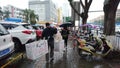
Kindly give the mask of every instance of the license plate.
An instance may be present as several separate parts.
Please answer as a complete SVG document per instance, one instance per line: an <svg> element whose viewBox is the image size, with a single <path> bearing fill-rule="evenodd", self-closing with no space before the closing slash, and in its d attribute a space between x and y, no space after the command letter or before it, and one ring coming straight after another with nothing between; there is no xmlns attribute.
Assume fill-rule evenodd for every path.
<svg viewBox="0 0 120 68"><path fill-rule="evenodd" d="M1 57L9 53L10 49L8 47L7 49L0 51L0 57Z"/></svg>

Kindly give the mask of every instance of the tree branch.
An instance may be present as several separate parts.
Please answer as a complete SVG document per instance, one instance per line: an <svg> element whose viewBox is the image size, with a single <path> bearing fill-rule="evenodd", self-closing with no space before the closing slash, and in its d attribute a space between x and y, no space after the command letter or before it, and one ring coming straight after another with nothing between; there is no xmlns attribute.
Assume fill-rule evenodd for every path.
<svg viewBox="0 0 120 68"><path fill-rule="evenodd" d="M80 12L77 11L72 3L72 2L69 1L70 5L74 11L75 12L81 17L81 16Z"/></svg>
<svg viewBox="0 0 120 68"><path fill-rule="evenodd" d="M87 7L87 3L88 5L87 1L88 0L85 0L85 7Z"/></svg>
<svg viewBox="0 0 120 68"><path fill-rule="evenodd" d="M87 11L87 13L93 0L89 0L89 2L88 2L86 7Z"/></svg>
<svg viewBox="0 0 120 68"><path fill-rule="evenodd" d="M80 3L83 9L85 9L85 5L83 4L82 0L80 0Z"/></svg>

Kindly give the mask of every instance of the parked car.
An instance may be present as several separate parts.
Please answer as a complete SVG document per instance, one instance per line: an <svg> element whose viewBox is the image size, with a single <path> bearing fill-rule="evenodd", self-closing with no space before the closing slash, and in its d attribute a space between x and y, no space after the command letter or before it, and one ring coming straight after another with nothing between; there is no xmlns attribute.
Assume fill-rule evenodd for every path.
<svg viewBox="0 0 120 68"><path fill-rule="evenodd" d="M35 29L36 33L36 37L38 41L42 36L42 32L43 30L38 26L33 25L31 26Z"/></svg>
<svg viewBox="0 0 120 68"><path fill-rule="evenodd" d="M14 51L14 44L12 40L12 37L8 31L0 24L0 60L4 58L9 57Z"/></svg>
<svg viewBox="0 0 120 68"><path fill-rule="evenodd" d="M26 48L25 47L24 45L33 41L36 40L36 35L35 31L30 24L26 23L22 23L8 22L0 22L0 24L1 24L9 31L13 38L13 42L15 43L15 51L20 51Z"/></svg>

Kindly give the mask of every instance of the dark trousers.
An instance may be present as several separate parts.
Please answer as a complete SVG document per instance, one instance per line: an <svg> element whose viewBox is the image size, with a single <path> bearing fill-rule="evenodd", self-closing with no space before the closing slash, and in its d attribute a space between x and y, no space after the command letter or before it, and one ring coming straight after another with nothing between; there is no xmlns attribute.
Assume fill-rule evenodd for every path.
<svg viewBox="0 0 120 68"><path fill-rule="evenodd" d="M49 58L53 58L54 56L54 40L50 40L49 42L48 40L48 49L50 52L46 54L46 60L49 60Z"/></svg>
<svg viewBox="0 0 120 68"><path fill-rule="evenodd" d="M67 47L68 37L64 38L62 39L64 39L65 47Z"/></svg>

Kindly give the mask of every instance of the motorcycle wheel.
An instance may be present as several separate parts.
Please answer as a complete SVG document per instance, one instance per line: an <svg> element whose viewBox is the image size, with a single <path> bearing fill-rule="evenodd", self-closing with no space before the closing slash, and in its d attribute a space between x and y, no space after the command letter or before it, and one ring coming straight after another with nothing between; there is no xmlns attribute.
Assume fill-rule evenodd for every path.
<svg viewBox="0 0 120 68"><path fill-rule="evenodd" d="M81 58L85 58L87 55L82 54L82 50L79 48L77 48L78 54Z"/></svg>
<svg viewBox="0 0 120 68"><path fill-rule="evenodd" d="M83 51L82 50L78 48L78 50L77 50L79 55L82 59L86 59L88 61L92 61L93 60L92 55L90 55L82 54Z"/></svg>

